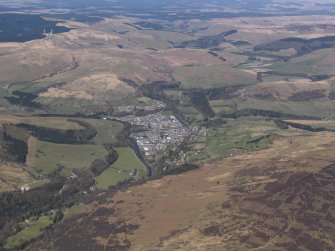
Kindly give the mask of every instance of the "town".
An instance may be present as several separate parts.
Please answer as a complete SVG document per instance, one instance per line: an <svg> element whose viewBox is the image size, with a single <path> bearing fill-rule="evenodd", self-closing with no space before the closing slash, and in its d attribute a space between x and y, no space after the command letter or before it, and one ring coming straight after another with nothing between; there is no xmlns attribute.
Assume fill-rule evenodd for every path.
<svg viewBox="0 0 335 251"><path fill-rule="evenodd" d="M176 145L180 144L185 138L191 134L191 130L178 121L174 115L170 115L166 116L161 113L152 114L140 117L140 116L131 115L122 117L110 117L108 118L128 123L135 126L141 126L144 130L141 132L132 133L131 138L135 141L147 160L152 161L154 160L157 154L165 150L170 144Z"/></svg>

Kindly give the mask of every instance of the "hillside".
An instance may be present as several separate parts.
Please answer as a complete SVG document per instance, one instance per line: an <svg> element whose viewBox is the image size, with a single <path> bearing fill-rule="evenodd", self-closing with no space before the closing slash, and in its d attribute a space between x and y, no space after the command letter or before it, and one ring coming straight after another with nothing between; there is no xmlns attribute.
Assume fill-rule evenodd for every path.
<svg viewBox="0 0 335 251"><path fill-rule="evenodd" d="M81 214L58 225L52 235L52 243L46 240L36 244L43 250L48 250L51 244L54 250L68 250L80 248L84 250L96 249L111 250L179 250L267 250L271 249L292 250L303 248L307 250L332 250L334 246L334 181L334 167L332 153L335 147L334 133L322 132L309 135L297 135L275 140L268 149L245 154L206 164L198 170L175 176L169 176L137 186L133 186L115 194L102 193L91 203L87 205Z"/></svg>
<svg viewBox="0 0 335 251"><path fill-rule="evenodd" d="M335 250L334 172L335 124L335 4L331 1L297 0L289 2L280 0L216 1L137 0L61 1L38 0L12 1L0 0L0 251L19 250L72 250L144 250Z"/></svg>

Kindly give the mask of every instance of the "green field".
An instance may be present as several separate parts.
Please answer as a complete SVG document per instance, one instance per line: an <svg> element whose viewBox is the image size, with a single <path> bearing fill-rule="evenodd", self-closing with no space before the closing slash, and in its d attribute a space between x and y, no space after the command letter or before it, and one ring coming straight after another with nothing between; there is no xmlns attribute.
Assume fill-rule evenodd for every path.
<svg viewBox="0 0 335 251"><path fill-rule="evenodd" d="M285 121L290 122L307 125L313 126L311 127L315 128L325 128L327 130L335 130L335 121L333 120L298 120L285 120Z"/></svg>
<svg viewBox="0 0 335 251"><path fill-rule="evenodd" d="M110 100L110 104L114 107L118 107L128 105L132 105L142 107L149 105L152 100L150 98L146 97L135 97L130 94L126 97L114 97L114 98Z"/></svg>
<svg viewBox="0 0 335 251"><path fill-rule="evenodd" d="M78 169L82 168L89 167L91 163L94 159L104 159L108 153L106 149L101 145L78 145L56 144L47 142L39 141L37 147L36 170L37 171L45 173L49 173L59 166L64 166L63 174L68 175L70 174L72 169Z"/></svg>
<svg viewBox="0 0 335 251"><path fill-rule="evenodd" d="M334 68L334 61L335 49L321 49L313 52L293 59L288 62L283 63L283 62L276 63L270 66L269 68L281 73L303 73L309 75L318 75L327 74L332 75L335 73Z"/></svg>
<svg viewBox="0 0 335 251"><path fill-rule="evenodd" d="M19 246L23 244L25 242L27 242L40 236L43 234L45 228L53 224L53 221L51 216L42 216L35 222L33 222L15 235L8 238L5 245L5 249L15 249L13 250L19 249Z"/></svg>
<svg viewBox="0 0 335 251"><path fill-rule="evenodd" d="M11 86L9 90L12 92L15 91L20 91L28 93L33 93L33 92L38 90L39 89L34 82L19 82L21 83L16 83Z"/></svg>
<svg viewBox="0 0 335 251"><path fill-rule="evenodd" d="M162 114L163 115L168 117L172 115L174 115L173 111L169 110L165 110L167 111L163 111Z"/></svg>
<svg viewBox="0 0 335 251"><path fill-rule="evenodd" d="M55 84L53 83L44 82L36 81L24 81L22 82L18 82L10 86L9 91L13 92L14 91L19 91L27 93L36 93L41 90L44 89L45 89Z"/></svg>
<svg viewBox="0 0 335 251"><path fill-rule="evenodd" d="M252 98L244 100L231 99L233 100L217 100L209 102L214 111L230 111L229 107L235 106L238 104L239 109L259 109L286 113L298 115L303 116L311 116L320 118L324 118L328 117L333 113L334 109L335 102L332 100L324 100L294 101L287 101L265 100L258 99Z"/></svg>
<svg viewBox="0 0 335 251"><path fill-rule="evenodd" d="M277 72L285 74L303 73L306 74L315 74L317 73L314 67L314 65L318 62L315 60L311 59L301 62L295 63L291 62L281 63L277 63L269 67L271 69Z"/></svg>
<svg viewBox="0 0 335 251"><path fill-rule="evenodd" d="M21 226L22 230L17 233L13 236L10 237L6 240L5 249L13 249L15 250L20 249L20 245L25 244L23 243L28 242L33 239L37 238L43 234L45 229L49 226L53 224L53 216L47 215L49 216L42 216L35 220L30 219L29 221L25 221L19 224ZM63 219L67 219L72 217L80 213L85 207L85 205L81 203L74 205L71 207L64 210L64 214Z"/></svg>
<svg viewBox="0 0 335 251"><path fill-rule="evenodd" d="M257 150L266 148L273 138L279 135L283 135L292 132L281 130L271 121L267 121L262 119L240 119L233 121L229 121L220 128L212 133L208 138L200 138L197 143L193 145L193 148L198 150L190 154L189 160L195 162L205 160L213 160L231 156L240 152Z"/></svg>
<svg viewBox="0 0 335 251"><path fill-rule="evenodd" d="M225 114L233 113L235 110L230 106L225 104L223 100L212 100L208 102L215 113L227 113Z"/></svg>
<svg viewBox="0 0 335 251"><path fill-rule="evenodd" d="M69 208L65 209L63 219L67 219L72 217L80 213L85 207L85 205L81 203L77 204L76 204Z"/></svg>
<svg viewBox="0 0 335 251"><path fill-rule="evenodd" d="M96 144L101 144L99 145L108 144L113 144L117 143L117 134L120 133L123 128L123 125L119 122L110 120L86 119L81 119L81 121L83 121L87 122L95 127L97 131L97 133L96 137L91 140Z"/></svg>
<svg viewBox="0 0 335 251"><path fill-rule="evenodd" d="M277 51L260 51L263 53L267 53L271 55L278 56L284 56L282 57L287 56L285 57L293 56L297 54L297 52L295 48L288 48L290 49L285 49Z"/></svg>
<svg viewBox="0 0 335 251"><path fill-rule="evenodd" d="M126 180L132 177L127 173L132 169L137 169L137 175L133 178L138 179L146 176L146 169L142 163L138 160L135 154L131 148L125 147L115 148L118 153L119 157L117 161L109 168L100 175L96 177L96 183L97 188L102 189L107 189L108 187L116 185L118 182Z"/></svg>

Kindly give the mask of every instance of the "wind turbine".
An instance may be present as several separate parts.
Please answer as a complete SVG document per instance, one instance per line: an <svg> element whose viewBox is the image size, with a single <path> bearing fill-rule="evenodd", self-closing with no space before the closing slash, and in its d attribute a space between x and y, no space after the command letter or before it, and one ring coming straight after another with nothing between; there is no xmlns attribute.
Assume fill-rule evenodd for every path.
<svg viewBox="0 0 335 251"><path fill-rule="evenodd" d="M51 28L49 36L50 40L51 39L53 34L53 29Z"/></svg>

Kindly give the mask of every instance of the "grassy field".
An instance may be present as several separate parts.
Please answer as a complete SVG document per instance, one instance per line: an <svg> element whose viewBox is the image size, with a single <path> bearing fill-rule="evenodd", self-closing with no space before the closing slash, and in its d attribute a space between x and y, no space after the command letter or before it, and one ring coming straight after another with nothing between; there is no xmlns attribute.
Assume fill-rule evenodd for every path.
<svg viewBox="0 0 335 251"><path fill-rule="evenodd" d="M108 153L104 147L100 145L77 145L55 144L47 142L39 141L38 143L36 155L35 169L37 172L48 173L52 171L59 166L64 166L63 173L65 175L69 175L72 169L78 169L90 166L91 162L95 159L104 159Z"/></svg>
<svg viewBox="0 0 335 251"><path fill-rule="evenodd" d="M28 93L32 93L38 90L40 88L33 82L19 82L21 83L16 83L9 88L11 89L9 89L11 92L16 91L20 91Z"/></svg>
<svg viewBox="0 0 335 251"><path fill-rule="evenodd" d="M309 125L313 127L314 128L318 128L322 127L331 130L335 130L335 121L333 120L317 121L319 120L314 121L310 120L286 120L287 122L291 122L300 124Z"/></svg>
<svg viewBox="0 0 335 251"><path fill-rule="evenodd" d="M122 129L123 125L118 122L108 120L86 119L79 119L93 125L97 130L97 136L88 144L83 145L57 144L37 140L29 140L28 148L29 147L26 164L32 173L41 174L45 174L49 173L59 166L64 166L63 175L68 176L71 174L71 170L74 169L89 167L93 160L98 159L105 159L108 153L103 144L116 144L118 140L116 136ZM1 168L0 173L3 179L0 184L0 190L5 191L16 189L23 185L27 185L30 187L36 187L48 181L36 180L26 171L20 167L14 167L6 165ZM60 129L82 129L82 127L76 123L67 121L67 118L48 118L8 116L3 116L2 121L6 123L26 123L39 126L50 127ZM13 132L16 137L26 139L27 136L20 130L13 128Z"/></svg>
<svg viewBox="0 0 335 251"><path fill-rule="evenodd" d="M293 80L298 79L300 78L290 76L280 75L274 75L268 74L270 75L263 75L262 78L263 82L270 82L281 81L285 81L289 79L291 81L295 81Z"/></svg>
<svg viewBox="0 0 335 251"><path fill-rule="evenodd" d="M292 56L297 54L297 52L295 48L290 48L288 49L276 51L270 51L272 52L265 51L266 53L276 56L288 56L286 57Z"/></svg>
<svg viewBox="0 0 335 251"><path fill-rule="evenodd" d="M77 204L76 204L69 208L65 209L63 219L67 219L72 217L80 213L85 207L85 205L81 203Z"/></svg>
<svg viewBox="0 0 335 251"><path fill-rule="evenodd" d="M5 249L10 249L17 250L19 246L25 242L29 241L42 235L45 228L53 224L52 217L48 216L41 216L37 221L26 227L15 235L8 238L5 245Z"/></svg>
<svg viewBox="0 0 335 251"><path fill-rule="evenodd" d="M302 73L309 74L315 74L316 72L314 68L314 65L318 62L315 60L311 59L309 60L304 61L297 63L290 62L282 63L277 63L269 67L271 69L284 74Z"/></svg>
<svg viewBox="0 0 335 251"><path fill-rule="evenodd" d="M334 101L326 101L322 100L321 102L317 100L313 100L300 102L288 101L283 102L279 101L249 99L243 103L239 103L240 108L255 108L269 110L277 111L294 114L299 115L313 116L323 118L328 116L333 113L334 107Z"/></svg>
<svg viewBox="0 0 335 251"><path fill-rule="evenodd" d="M310 75L316 74L317 75L323 74L327 74L331 75L335 73L334 68L335 63L334 59L335 51L334 49L321 49L305 55L295 58L288 62L282 63L276 63L269 67L270 68L281 73L304 73Z"/></svg>
<svg viewBox="0 0 335 251"><path fill-rule="evenodd" d="M235 99L229 100L219 100L209 102L214 110L219 111L225 109L229 109L229 107L238 105L239 109L260 109L288 113L297 115L308 116L312 116L320 118L324 118L328 117L333 113L334 109L334 101L330 100L319 100L301 101L297 102L293 101L283 101L265 100L250 98L246 100L239 100Z"/></svg>
<svg viewBox="0 0 335 251"><path fill-rule="evenodd" d="M235 111L232 107L228 106L222 105L222 100L211 100L213 101L209 101L209 103L211 107L215 113L221 113L219 112L226 113L233 113Z"/></svg>
<svg viewBox="0 0 335 251"><path fill-rule="evenodd" d="M289 134L292 134L297 130L293 129L289 131L280 130L272 121L268 121L261 119L242 119L244 118L233 121L229 121L220 128L215 131L207 138L200 138L197 143L192 146L195 151L189 155L189 161L213 160L222 158L237 154L246 151L252 151L266 148L275 136L285 136Z"/></svg>
<svg viewBox="0 0 335 251"><path fill-rule="evenodd" d="M168 117L172 115L173 115L173 111L169 110L165 110L167 111L163 111L162 114L163 115Z"/></svg>
<svg viewBox="0 0 335 251"><path fill-rule="evenodd" d="M138 179L146 176L146 169L143 165L137 158L132 149L123 147L124 148L114 148L118 151L119 156L118 160L109 168L96 178L97 188L102 189L106 189L111 186L116 185L118 182L123 181L131 177L128 173L131 169L137 169L137 175L133 178Z"/></svg>
<svg viewBox="0 0 335 251"><path fill-rule="evenodd" d="M5 249L17 250L23 243L28 242L33 239L37 238L44 233L44 229L53 224L53 216L42 216L36 220L29 219L29 222L23 221L25 222L20 223L22 230L15 234L15 235L8 238L5 245ZM64 210L64 214L63 219L68 219L80 213L85 207L85 205L81 203L74 205L71 207Z"/></svg>
<svg viewBox="0 0 335 251"><path fill-rule="evenodd" d="M108 144L113 144L117 143L117 139L116 137L118 133L122 130L123 126L122 124L116 121L107 120L87 119L80 119L92 125L96 128L97 132L97 133L96 137L91 140L96 144L101 144L99 145Z"/></svg>

